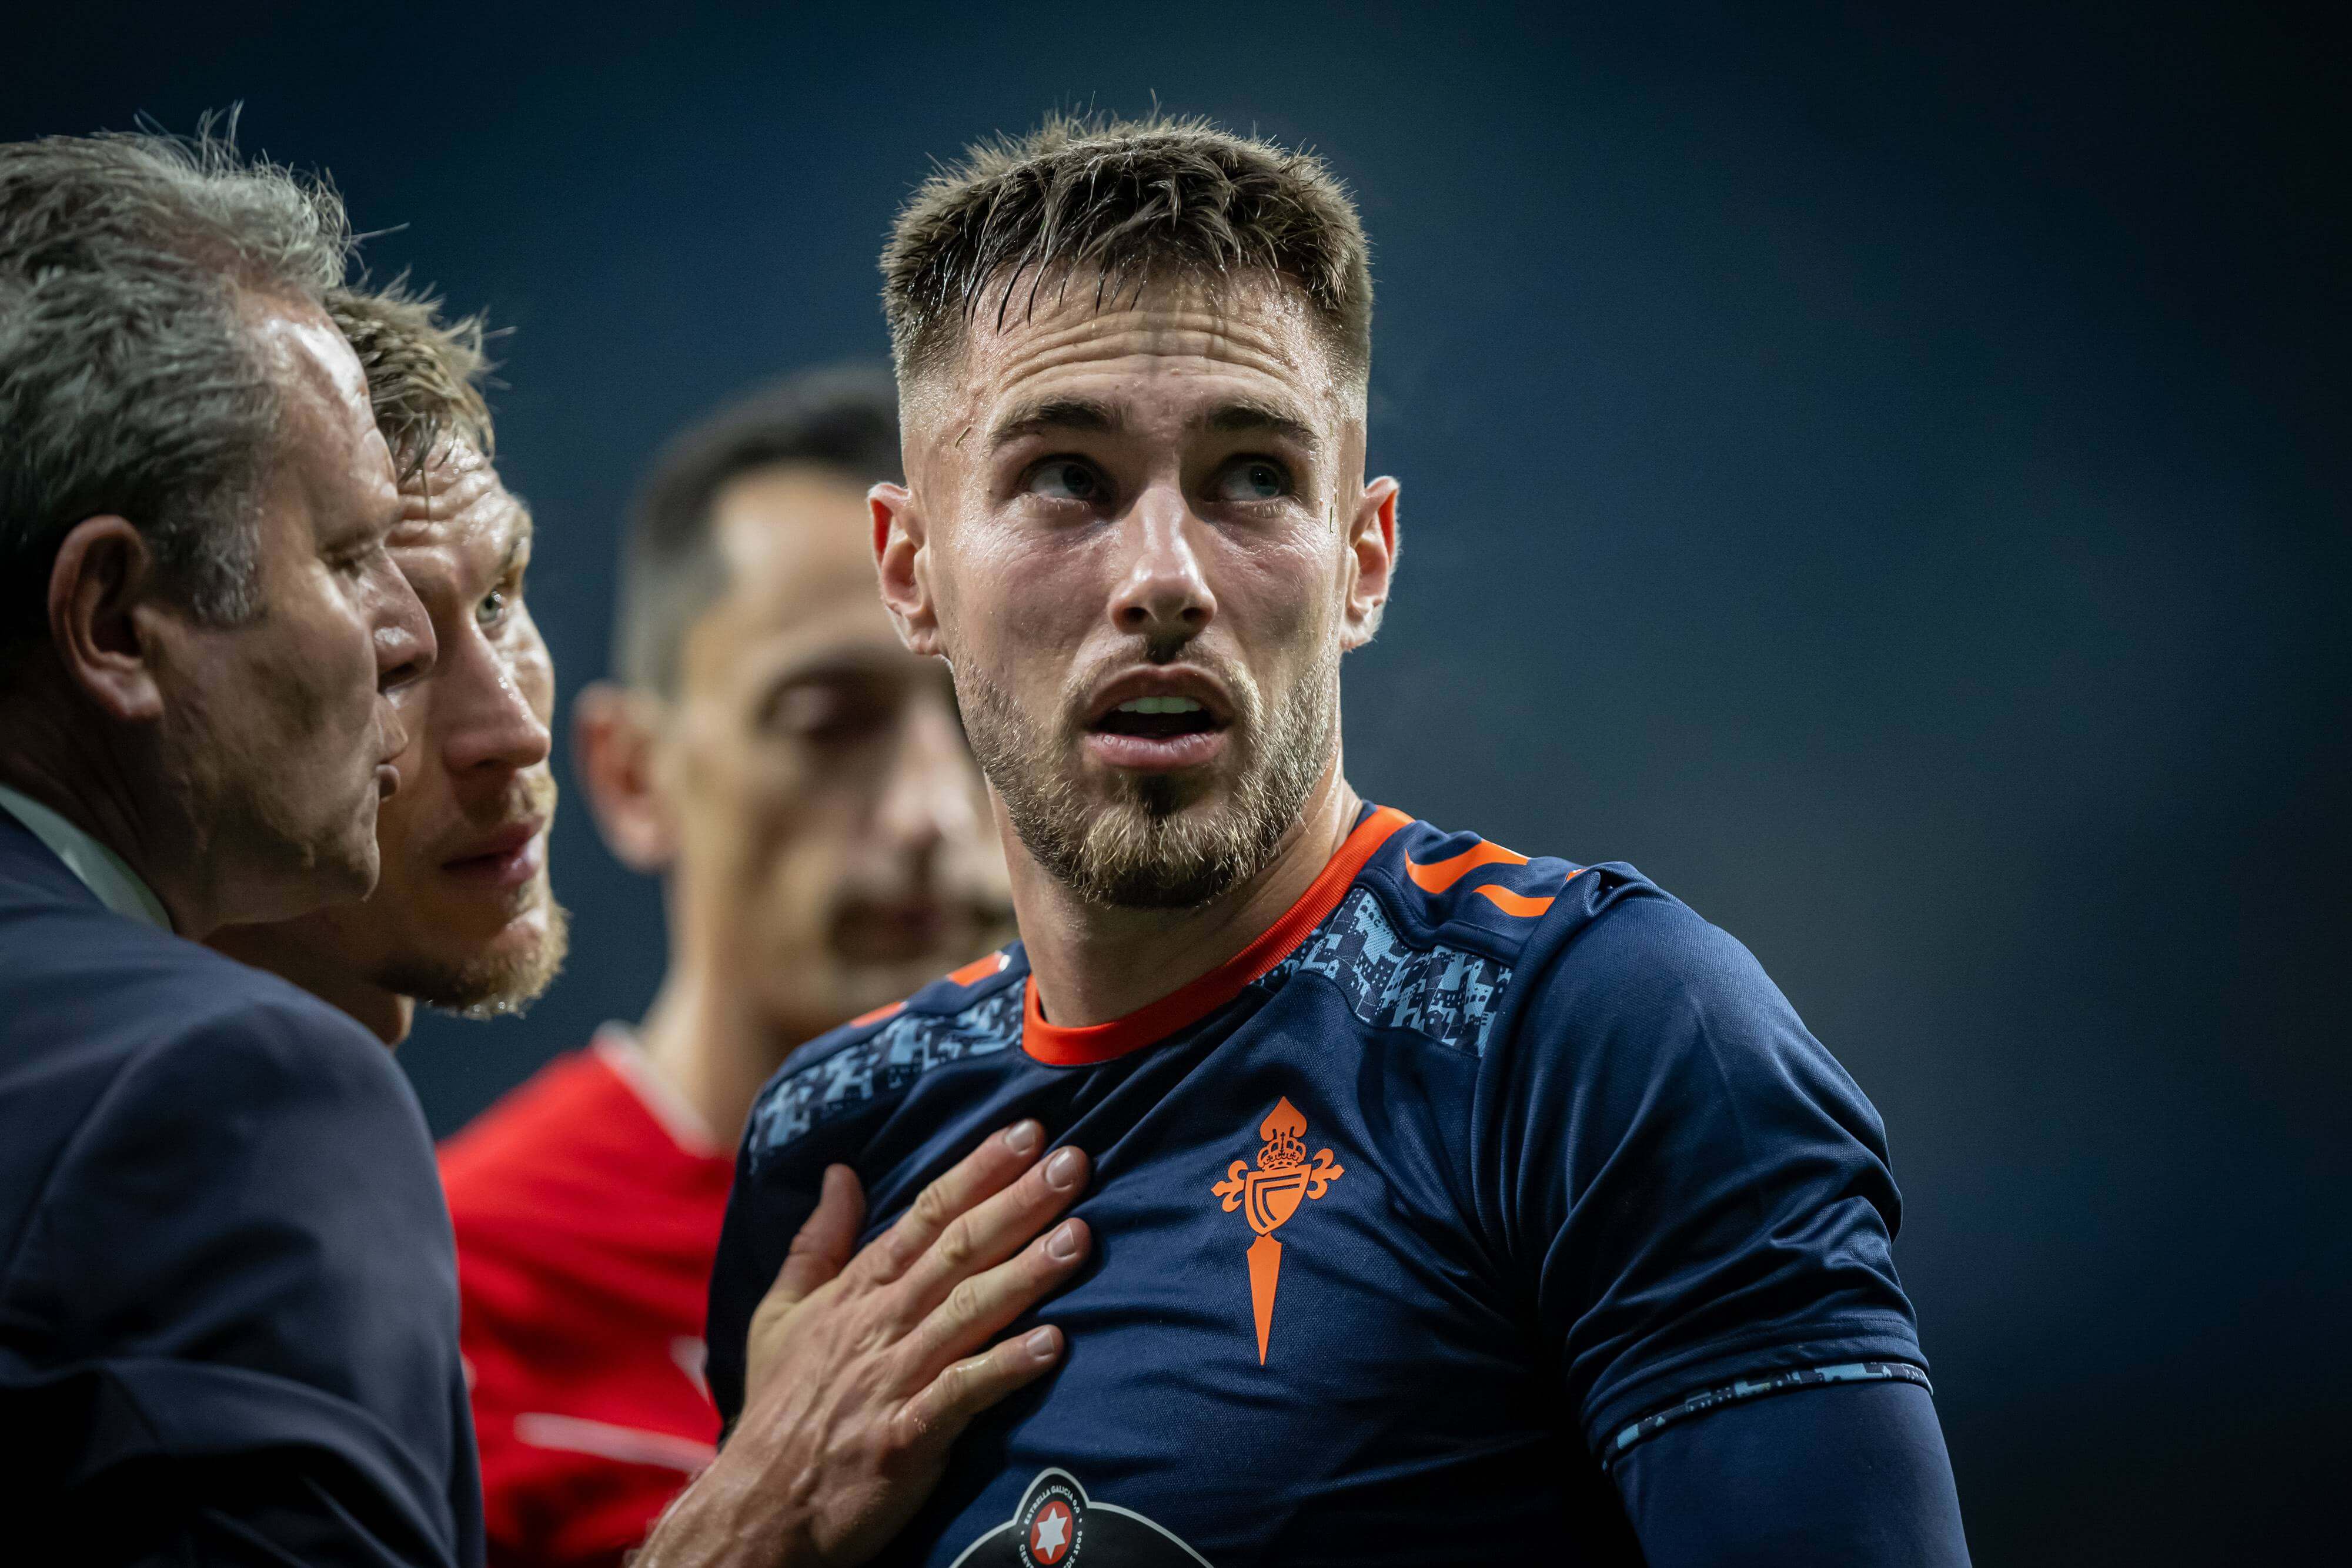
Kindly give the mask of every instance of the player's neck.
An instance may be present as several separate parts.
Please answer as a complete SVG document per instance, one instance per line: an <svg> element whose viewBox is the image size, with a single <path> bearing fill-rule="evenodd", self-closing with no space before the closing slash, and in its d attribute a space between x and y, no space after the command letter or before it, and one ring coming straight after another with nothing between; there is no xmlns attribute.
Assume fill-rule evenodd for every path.
<svg viewBox="0 0 2352 1568"><path fill-rule="evenodd" d="M1168 995L1234 957L1263 934L1302 897L1347 838L1363 804L1345 780L1337 752L1279 851L1261 872L1211 903L1178 911L1109 909L1080 900L1017 847L1008 858L1013 875L1013 900L1041 1009L1049 1022L1076 1028L1116 1019Z"/></svg>
<svg viewBox="0 0 2352 1568"><path fill-rule="evenodd" d="M751 988L722 983L709 966L676 958L639 1029L639 1040L650 1067L701 1121L714 1146L731 1149L761 1085L798 1039L789 1039L747 1001Z"/></svg>

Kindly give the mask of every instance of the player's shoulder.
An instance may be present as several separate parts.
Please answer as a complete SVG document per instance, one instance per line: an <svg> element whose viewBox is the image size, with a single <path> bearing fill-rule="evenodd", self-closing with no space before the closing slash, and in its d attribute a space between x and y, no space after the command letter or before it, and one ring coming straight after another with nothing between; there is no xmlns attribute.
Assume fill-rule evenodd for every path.
<svg viewBox="0 0 2352 1568"><path fill-rule="evenodd" d="M959 1063L1002 1058L1021 1042L1028 967L1024 946L1017 941L946 975L903 1000L876 1009L798 1048L762 1088L747 1124L745 1149L753 1160L780 1151L818 1126L906 1088L928 1073Z"/></svg>
<svg viewBox="0 0 2352 1568"><path fill-rule="evenodd" d="M454 1212L477 1197L503 1191L536 1176L563 1177L578 1169L593 1170L612 1164L594 1145L612 1142L616 1130L630 1125L620 1114L627 1091L593 1045L557 1055L501 1096L441 1145L436 1155Z"/></svg>
<svg viewBox="0 0 2352 1568"><path fill-rule="evenodd" d="M87 922L89 941L53 967L46 983L8 998L15 1024L43 1040L43 1057L51 1066L108 1081L94 1113L202 1117L230 1105L247 1121L278 1108L326 1118L403 1115L413 1107L414 1096L385 1045L348 1016L278 977L244 965L190 941L110 915Z"/></svg>
<svg viewBox="0 0 2352 1568"><path fill-rule="evenodd" d="M1402 818L1363 863L1333 913L1290 962L1376 991L1357 1010L1409 1003L1415 1017L1448 1023L1446 1042L1476 1050L1512 1033L1531 1012L1557 1011L1546 1000L1568 990L1586 1014L1696 1006L1784 1005L1746 948L1629 864L1523 852L1479 834Z"/></svg>
<svg viewBox="0 0 2352 1568"><path fill-rule="evenodd" d="M1418 941L1441 940L1486 952L1507 962L1520 956L1559 923L1551 918L1572 885L1582 880L1586 891L1639 880L1639 873L1621 865L1592 866L1558 856L1522 853L1475 832L1450 831L1426 821L1405 818L1375 848L1358 874L1356 891L1379 888L1403 936Z"/></svg>

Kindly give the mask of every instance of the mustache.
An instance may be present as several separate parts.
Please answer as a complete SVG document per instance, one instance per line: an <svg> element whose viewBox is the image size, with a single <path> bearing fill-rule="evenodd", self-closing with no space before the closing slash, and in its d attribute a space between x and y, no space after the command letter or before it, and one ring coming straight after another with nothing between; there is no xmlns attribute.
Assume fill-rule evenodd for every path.
<svg viewBox="0 0 2352 1568"><path fill-rule="evenodd" d="M1072 727L1084 727L1093 694L1113 678L1143 665L1158 667L1181 662L1192 665L1220 683L1234 701L1234 727L1246 735L1257 731L1266 708L1259 685L1244 664L1202 646L1194 633L1182 633L1162 637L1141 637L1121 648L1116 648L1074 670L1065 681L1059 702Z"/></svg>
<svg viewBox="0 0 2352 1568"><path fill-rule="evenodd" d="M561 789L551 770L541 769L517 776L509 787L491 802L486 802L465 812L467 822L489 827L530 817L542 818L551 825Z"/></svg>

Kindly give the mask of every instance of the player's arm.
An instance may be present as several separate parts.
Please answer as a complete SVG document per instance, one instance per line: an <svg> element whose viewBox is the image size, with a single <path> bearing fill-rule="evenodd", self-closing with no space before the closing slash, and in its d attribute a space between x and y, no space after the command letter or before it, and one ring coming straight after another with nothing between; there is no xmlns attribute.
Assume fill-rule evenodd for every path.
<svg viewBox="0 0 2352 1568"><path fill-rule="evenodd" d="M1950 1464L1927 1389L1908 1381L1885 1380L1805 1388L1729 1406L1663 1429L1625 1452L1612 1470L1646 1561L1654 1568L1795 1568L1822 1563L1862 1568L1965 1568L1969 1557Z"/></svg>
<svg viewBox="0 0 2352 1568"><path fill-rule="evenodd" d="M857 1180L845 1166L824 1170L821 1196L751 1322L740 1358L744 1400L721 1454L656 1526L635 1568L845 1568L871 1558L901 1529L939 1480L953 1442L975 1416L1048 1371L1063 1353L1059 1330L1042 1326L1014 1339L995 1336L1071 1276L1091 1240L1083 1220L1053 1221L1079 1194L1089 1168L1083 1152L1066 1147L1045 1156L1043 1127L1025 1121L993 1136L924 1191L891 1229L851 1256L865 1214Z"/></svg>
<svg viewBox="0 0 2352 1568"><path fill-rule="evenodd" d="M1965 1563L1954 1492L1909 1303L1895 1274L1890 1240L1901 1212L1876 1113L1741 946L1679 904L1640 884L1589 873L1559 946L1543 956L1507 1061L1492 1065L1497 1215L1535 1272L1538 1307L1557 1345L1571 1409L1595 1457L1609 1469L1650 1561L1665 1564Z"/></svg>

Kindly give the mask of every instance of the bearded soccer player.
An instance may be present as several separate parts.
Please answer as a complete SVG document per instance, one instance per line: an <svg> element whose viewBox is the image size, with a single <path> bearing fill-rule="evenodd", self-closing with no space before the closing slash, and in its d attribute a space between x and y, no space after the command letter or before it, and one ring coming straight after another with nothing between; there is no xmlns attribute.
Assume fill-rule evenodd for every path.
<svg viewBox="0 0 2352 1568"><path fill-rule="evenodd" d="M575 707L580 772L608 843L632 867L666 876L672 955L660 992L641 1025L607 1025L587 1049L561 1057L447 1144L442 1165L457 1238L465 1351L471 1372L492 1563L615 1564L713 1450L719 1421L701 1378L707 1285L733 1167L728 1154L756 1091L792 1049L1007 938L1011 911L982 784L961 735L946 672L904 651L872 589L866 492L899 473L896 398L880 370L817 371L760 392L683 434L658 464L633 518L616 641L624 680L588 687Z"/></svg>
<svg viewBox="0 0 2352 1568"><path fill-rule="evenodd" d="M443 652L434 668L400 695L410 740L398 759L402 788L380 808L377 832L383 873L371 897L271 925L223 927L210 940L215 948L292 981L354 1018L389 1045L406 1038L417 1002L474 1016L517 1010L541 993L560 967L566 944L566 916L550 893L546 845L557 790L549 764L553 679L551 657L522 599L533 534L531 514L504 486L491 462L493 429L478 385L485 371L479 321L443 322L433 302L396 291L331 293L328 309L366 370L372 411L395 458L404 517L389 542L395 561L423 602Z"/></svg>
<svg viewBox="0 0 2352 1568"><path fill-rule="evenodd" d="M1340 663L1376 631L1398 559L1398 485L1364 477L1370 299L1365 241L1350 202L1318 161L1194 122L1054 123L1023 141L988 143L920 188L883 258L901 394L907 477L871 497L881 592L908 648L945 659L1006 841L1021 942L796 1053L751 1113L711 1295L712 1385L732 1417L756 1305L796 1232L863 1189L877 1227L991 1129L1024 1115L1093 1158L1092 1260L1042 1312L1068 1345L1063 1365L967 1430L935 1491L877 1560L982 1568L1013 1564L1964 1563L1967 1549L1913 1318L1889 1253L1899 1207L1878 1116L1741 946L1626 865L1533 857L1359 800L1340 767ZM808 1561L851 1562L877 1548L834 1551L814 1520Z"/></svg>

